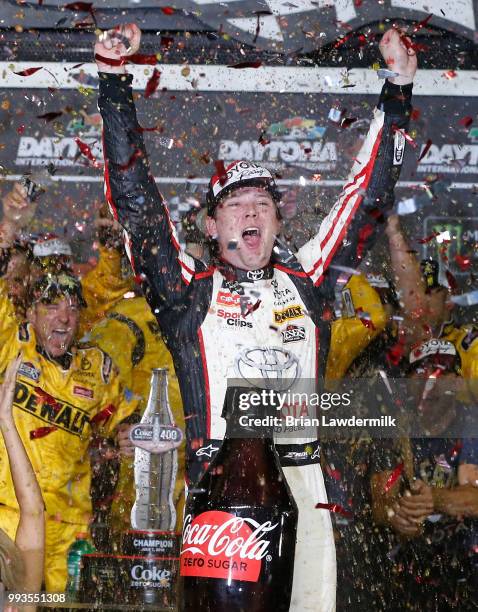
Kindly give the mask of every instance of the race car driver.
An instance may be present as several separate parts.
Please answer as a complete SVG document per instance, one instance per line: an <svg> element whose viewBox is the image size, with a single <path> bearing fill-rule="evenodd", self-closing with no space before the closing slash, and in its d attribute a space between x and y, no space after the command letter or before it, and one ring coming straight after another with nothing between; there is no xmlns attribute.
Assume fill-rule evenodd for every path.
<svg viewBox="0 0 478 612"><path fill-rule="evenodd" d="M0 291L0 371L4 371L8 364L21 352L22 361L17 374L13 411L16 425L39 482L46 508L45 580L47 590L57 592L65 591L67 575L66 557L68 548L78 532L87 532L91 516L89 444L95 429L105 436L136 409L137 401L126 399L110 357L97 348L83 347L74 343L80 310L84 305L80 283L75 277L62 272L59 276L41 275L30 287L27 321L19 323L3 282ZM19 512L4 445L0 441L0 526L14 539L19 519Z"/></svg>
<svg viewBox="0 0 478 612"><path fill-rule="evenodd" d="M400 170L393 150L403 151L416 58L412 45L405 43L396 29L385 33L380 48L388 65L399 74L394 84L386 81L369 132L339 199L321 225L318 234L294 255L274 244L281 227L276 208L280 197L270 171L245 160L235 162L212 178L209 187L207 229L217 246L215 260L207 267L180 250L167 210L150 173L141 130L136 117L131 88L132 77L125 74L125 60L139 49L140 30L132 23L99 38L94 53L100 72L99 106L103 117L106 191L112 210L128 234L127 244L136 273L144 276L146 295L170 348L178 375L186 415L189 450L189 476L194 482L219 445L226 427L221 415L228 378L287 378L293 386L299 378L322 378L331 332L321 317L326 303L332 303L336 273L329 263L355 266L372 243L383 214L393 203L393 189ZM313 509L317 502L327 502L320 464L319 442L297 441L279 448L286 477L299 508L299 517L291 609L318 612L335 609L335 556L330 514Z"/></svg>

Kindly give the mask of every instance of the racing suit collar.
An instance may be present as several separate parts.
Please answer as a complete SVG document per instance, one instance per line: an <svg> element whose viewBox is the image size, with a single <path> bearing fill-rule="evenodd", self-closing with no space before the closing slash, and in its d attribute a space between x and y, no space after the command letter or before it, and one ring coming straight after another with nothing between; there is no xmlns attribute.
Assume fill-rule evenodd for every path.
<svg viewBox="0 0 478 612"><path fill-rule="evenodd" d="M273 277L274 269L271 263L264 267L256 270L244 270L236 267L218 258L214 263L217 270L225 277L226 281L232 282L237 281L238 283L249 282L253 282L265 279L269 279Z"/></svg>

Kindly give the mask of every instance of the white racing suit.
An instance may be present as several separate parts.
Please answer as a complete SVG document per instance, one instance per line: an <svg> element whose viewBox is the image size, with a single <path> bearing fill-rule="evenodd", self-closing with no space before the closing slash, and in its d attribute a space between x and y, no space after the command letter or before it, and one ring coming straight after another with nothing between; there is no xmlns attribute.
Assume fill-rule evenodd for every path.
<svg viewBox="0 0 478 612"><path fill-rule="evenodd" d="M339 198L320 226L318 234L294 255L279 245L275 246L270 264L264 269L246 272L216 260L208 266L181 251L166 207L150 173L145 148L132 97L131 77L100 73L99 106L103 117L106 191L108 202L127 234L127 245L136 274L141 276L146 297L159 323L174 362L184 405L188 446L188 473L190 482L195 482L219 447L225 432L225 422L221 415L228 378L257 378L271 375L292 379L315 379L321 389L330 339L329 317L323 315L334 303L334 287L339 271L329 264L355 267L380 231L384 212L392 207L394 186L399 176L410 107L411 86L401 87L385 84L366 139ZM331 521L328 509L314 509L318 502L327 503L327 498L320 463L320 447L316 435L311 439L291 439L277 446L286 477L299 508L299 519L291 609L295 612L329 612L335 609L335 553Z"/></svg>

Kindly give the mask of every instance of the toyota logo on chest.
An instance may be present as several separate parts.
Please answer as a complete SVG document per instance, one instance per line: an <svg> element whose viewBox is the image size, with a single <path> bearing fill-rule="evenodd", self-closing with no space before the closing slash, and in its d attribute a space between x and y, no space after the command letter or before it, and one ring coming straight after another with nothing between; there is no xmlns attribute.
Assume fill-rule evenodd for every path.
<svg viewBox="0 0 478 612"><path fill-rule="evenodd" d="M247 271L247 278L252 281L256 281L261 280L264 276L264 271L263 269L259 269L257 270L253 270Z"/></svg>

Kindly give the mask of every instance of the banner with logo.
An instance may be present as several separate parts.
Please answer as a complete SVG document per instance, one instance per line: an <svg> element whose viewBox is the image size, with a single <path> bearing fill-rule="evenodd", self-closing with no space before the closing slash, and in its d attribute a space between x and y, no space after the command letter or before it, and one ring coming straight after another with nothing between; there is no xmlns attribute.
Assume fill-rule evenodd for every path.
<svg viewBox="0 0 478 612"><path fill-rule="evenodd" d="M274 172L282 190L298 190L299 212L305 212L309 228L318 223L337 197L368 128L368 122L378 96L352 94L353 88L344 88L344 94L268 93L245 93L190 91L158 91L146 101L140 93L136 93L139 121L143 127L156 129L145 134L152 170L160 189L168 200L176 219L191 206L191 200L203 200L209 177L215 171L214 162L220 159L227 163L240 158L264 164ZM38 209L37 226L72 239L77 254L85 258L90 252L94 211L103 200L102 172L101 119L96 104L96 91L80 85L77 89L0 89L1 148L0 161L5 179L2 191L9 189L9 181L31 172L35 180L46 185L47 191ZM438 224L460 227L449 264L454 274L465 275L469 272L457 264L454 255L477 257L474 203L478 178L478 128L473 122L476 106L475 97L414 97L414 112L397 199L406 202L410 213L403 217L413 248L427 256L440 249L435 239L424 243L420 241L437 231ZM332 108L339 112L340 120L334 123L328 118ZM452 243L457 233L452 229L450 234Z"/></svg>

